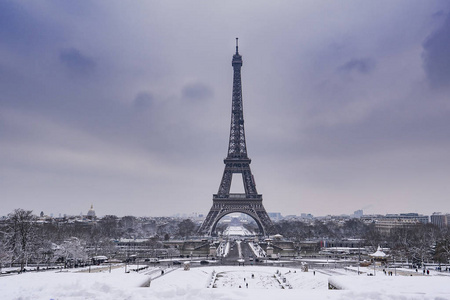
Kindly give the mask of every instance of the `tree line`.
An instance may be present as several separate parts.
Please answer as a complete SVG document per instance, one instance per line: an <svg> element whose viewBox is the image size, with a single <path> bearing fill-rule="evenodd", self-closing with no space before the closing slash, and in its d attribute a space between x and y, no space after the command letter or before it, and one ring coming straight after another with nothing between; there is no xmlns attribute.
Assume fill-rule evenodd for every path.
<svg viewBox="0 0 450 300"><path fill-rule="evenodd" d="M296 220L288 221L285 220L275 223L270 230L271 233L278 233L287 238L297 241L319 239L333 240L352 239L358 239L362 241L362 245L367 247L374 252L378 246L389 248L391 257L396 258L403 261L407 261L418 266L430 261L441 264L448 264L450 257L450 227L440 228L430 223L426 224L422 223L410 224L391 229L388 233L382 233L376 228L375 223L366 223L359 219L350 219L343 222L314 220L316 221L309 223Z"/></svg>
<svg viewBox="0 0 450 300"><path fill-rule="evenodd" d="M29 210L17 209L7 215L5 219L0 222L0 268L6 266L19 266L22 271L27 264L42 265L62 264L66 266L84 263L94 256L99 255L104 255L108 257L113 257L119 254L116 245L117 241L121 239L148 239L148 244L153 248L163 248L162 241L174 238L181 238L193 235L196 230L196 225L190 219L160 218L139 218L132 216L119 217L112 215L108 215L95 222L84 222L52 219L44 223Z"/></svg>
<svg viewBox="0 0 450 300"><path fill-rule="evenodd" d="M36 265L48 265L57 263L65 265L71 265L87 261L95 255L104 255L111 259L119 254L115 243L121 239L148 239L147 244L154 249L165 248L164 242L173 239L184 239L195 235L199 226L190 219L164 218L140 218L132 216L119 217L112 215L108 215L95 222L75 222L54 221L42 222L30 210L16 209L0 222L0 266L19 266L22 271L29 262ZM422 224L394 229L387 234L381 234L376 228L374 223L368 224L359 219L350 219L343 222L315 220L311 222L304 222L297 220L284 220L274 223L273 227L269 229L270 234L281 234L286 238L296 242L308 240L322 240L359 239L363 246L375 251L378 245L389 248L391 256L419 265L429 261L448 264L450 256L450 231L448 227L441 229L431 224Z"/></svg>

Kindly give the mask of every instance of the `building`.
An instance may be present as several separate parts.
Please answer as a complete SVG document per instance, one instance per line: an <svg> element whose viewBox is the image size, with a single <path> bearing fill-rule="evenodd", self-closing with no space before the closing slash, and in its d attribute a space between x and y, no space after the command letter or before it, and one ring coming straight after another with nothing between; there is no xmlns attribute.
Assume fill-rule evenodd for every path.
<svg viewBox="0 0 450 300"><path fill-rule="evenodd" d="M421 222L416 219L407 219L383 218L385 219L380 219L375 221L375 227L377 231L381 234L385 235L389 235L393 229L399 229L401 228L406 229L411 228L420 224Z"/></svg>
<svg viewBox="0 0 450 300"><path fill-rule="evenodd" d="M276 212L269 212L268 214L271 220L274 221L279 221L283 219L283 218L281 214L282 213Z"/></svg>
<svg viewBox="0 0 450 300"><path fill-rule="evenodd" d="M450 215L448 214L443 214L439 212L434 212L431 216L431 223L439 227L439 228L443 228L448 226L448 220L450 217Z"/></svg>
<svg viewBox="0 0 450 300"><path fill-rule="evenodd" d="M363 215L363 210L357 210L353 213L352 217L357 218L361 218Z"/></svg>
<svg viewBox="0 0 450 300"><path fill-rule="evenodd" d="M426 224L429 223L429 217L421 214L415 213L401 213L399 214L388 214L384 217L387 219L407 220L416 221Z"/></svg>
<svg viewBox="0 0 450 300"><path fill-rule="evenodd" d="M304 219L313 219L314 217L312 214L308 213L301 213L301 218Z"/></svg>
<svg viewBox="0 0 450 300"><path fill-rule="evenodd" d="M91 203L91 207L88 212L86 216L87 218L92 220L96 219L96 214L94 208L93 210L93 206Z"/></svg>

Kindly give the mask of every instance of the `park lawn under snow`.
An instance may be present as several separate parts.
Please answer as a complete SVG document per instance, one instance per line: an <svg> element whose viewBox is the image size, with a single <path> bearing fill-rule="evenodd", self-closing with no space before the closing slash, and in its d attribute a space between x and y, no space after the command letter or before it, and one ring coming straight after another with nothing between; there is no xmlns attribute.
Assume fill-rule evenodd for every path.
<svg viewBox="0 0 450 300"><path fill-rule="evenodd" d="M329 276L318 271L302 272L298 269L252 266L209 266L207 267L193 268L187 272L182 269L166 269L162 277L160 268L154 268L138 273L134 272L126 273L124 268L113 269L110 274L106 268L103 272L90 273L70 272L36 272L0 277L0 299L9 299L131 299L268 299L350 299L450 299L450 278L445 276L399 276L395 277L380 275L375 276L357 275L353 272L343 273L344 275ZM327 290L328 280L347 290ZM286 277L286 283L283 290L279 282ZM141 287L151 280L150 287ZM287 283L293 288L288 289ZM210 288L215 284L217 288Z"/></svg>

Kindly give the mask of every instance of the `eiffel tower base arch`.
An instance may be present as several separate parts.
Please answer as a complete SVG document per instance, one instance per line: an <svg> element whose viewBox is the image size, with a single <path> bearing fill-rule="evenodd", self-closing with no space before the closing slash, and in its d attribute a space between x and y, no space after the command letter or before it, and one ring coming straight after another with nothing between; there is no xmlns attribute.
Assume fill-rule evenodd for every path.
<svg viewBox="0 0 450 300"><path fill-rule="evenodd" d="M262 199L261 195L257 195L261 199L246 199L244 194L240 197L233 197L231 193L229 199L213 199L213 204L206 218L199 229L199 233L205 235L213 236L218 222L225 216L232 213L242 213L247 215L254 219L259 229L261 235L266 235L272 223L262 203Z"/></svg>

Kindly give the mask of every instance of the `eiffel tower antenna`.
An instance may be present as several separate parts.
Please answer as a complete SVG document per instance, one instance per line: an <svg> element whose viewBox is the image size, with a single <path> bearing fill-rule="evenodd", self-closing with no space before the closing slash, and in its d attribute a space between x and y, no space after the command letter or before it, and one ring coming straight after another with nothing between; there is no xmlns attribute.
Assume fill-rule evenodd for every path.
<svg viewBox="0 0 450 300"><path fill-rule="evenodd" d="M214 235L216 225L221 218L231 213L243 213L253 218L259 227L260 234L264 235L272 223L262 203L262 195L257 193L256 186L250 167L251 160L248 156L245 136L243 110L241 75L241 68L243 64L242 57L238 51L238 38L236 38L236 52L232 57L233 77L232 108L231 119L229 142L227 157L224 159L225 167L218 193L213 195L213 205L199 230L200 234ZM245 193L230 193L231 185L233 174L242 174L242 177Z"/></svg>

